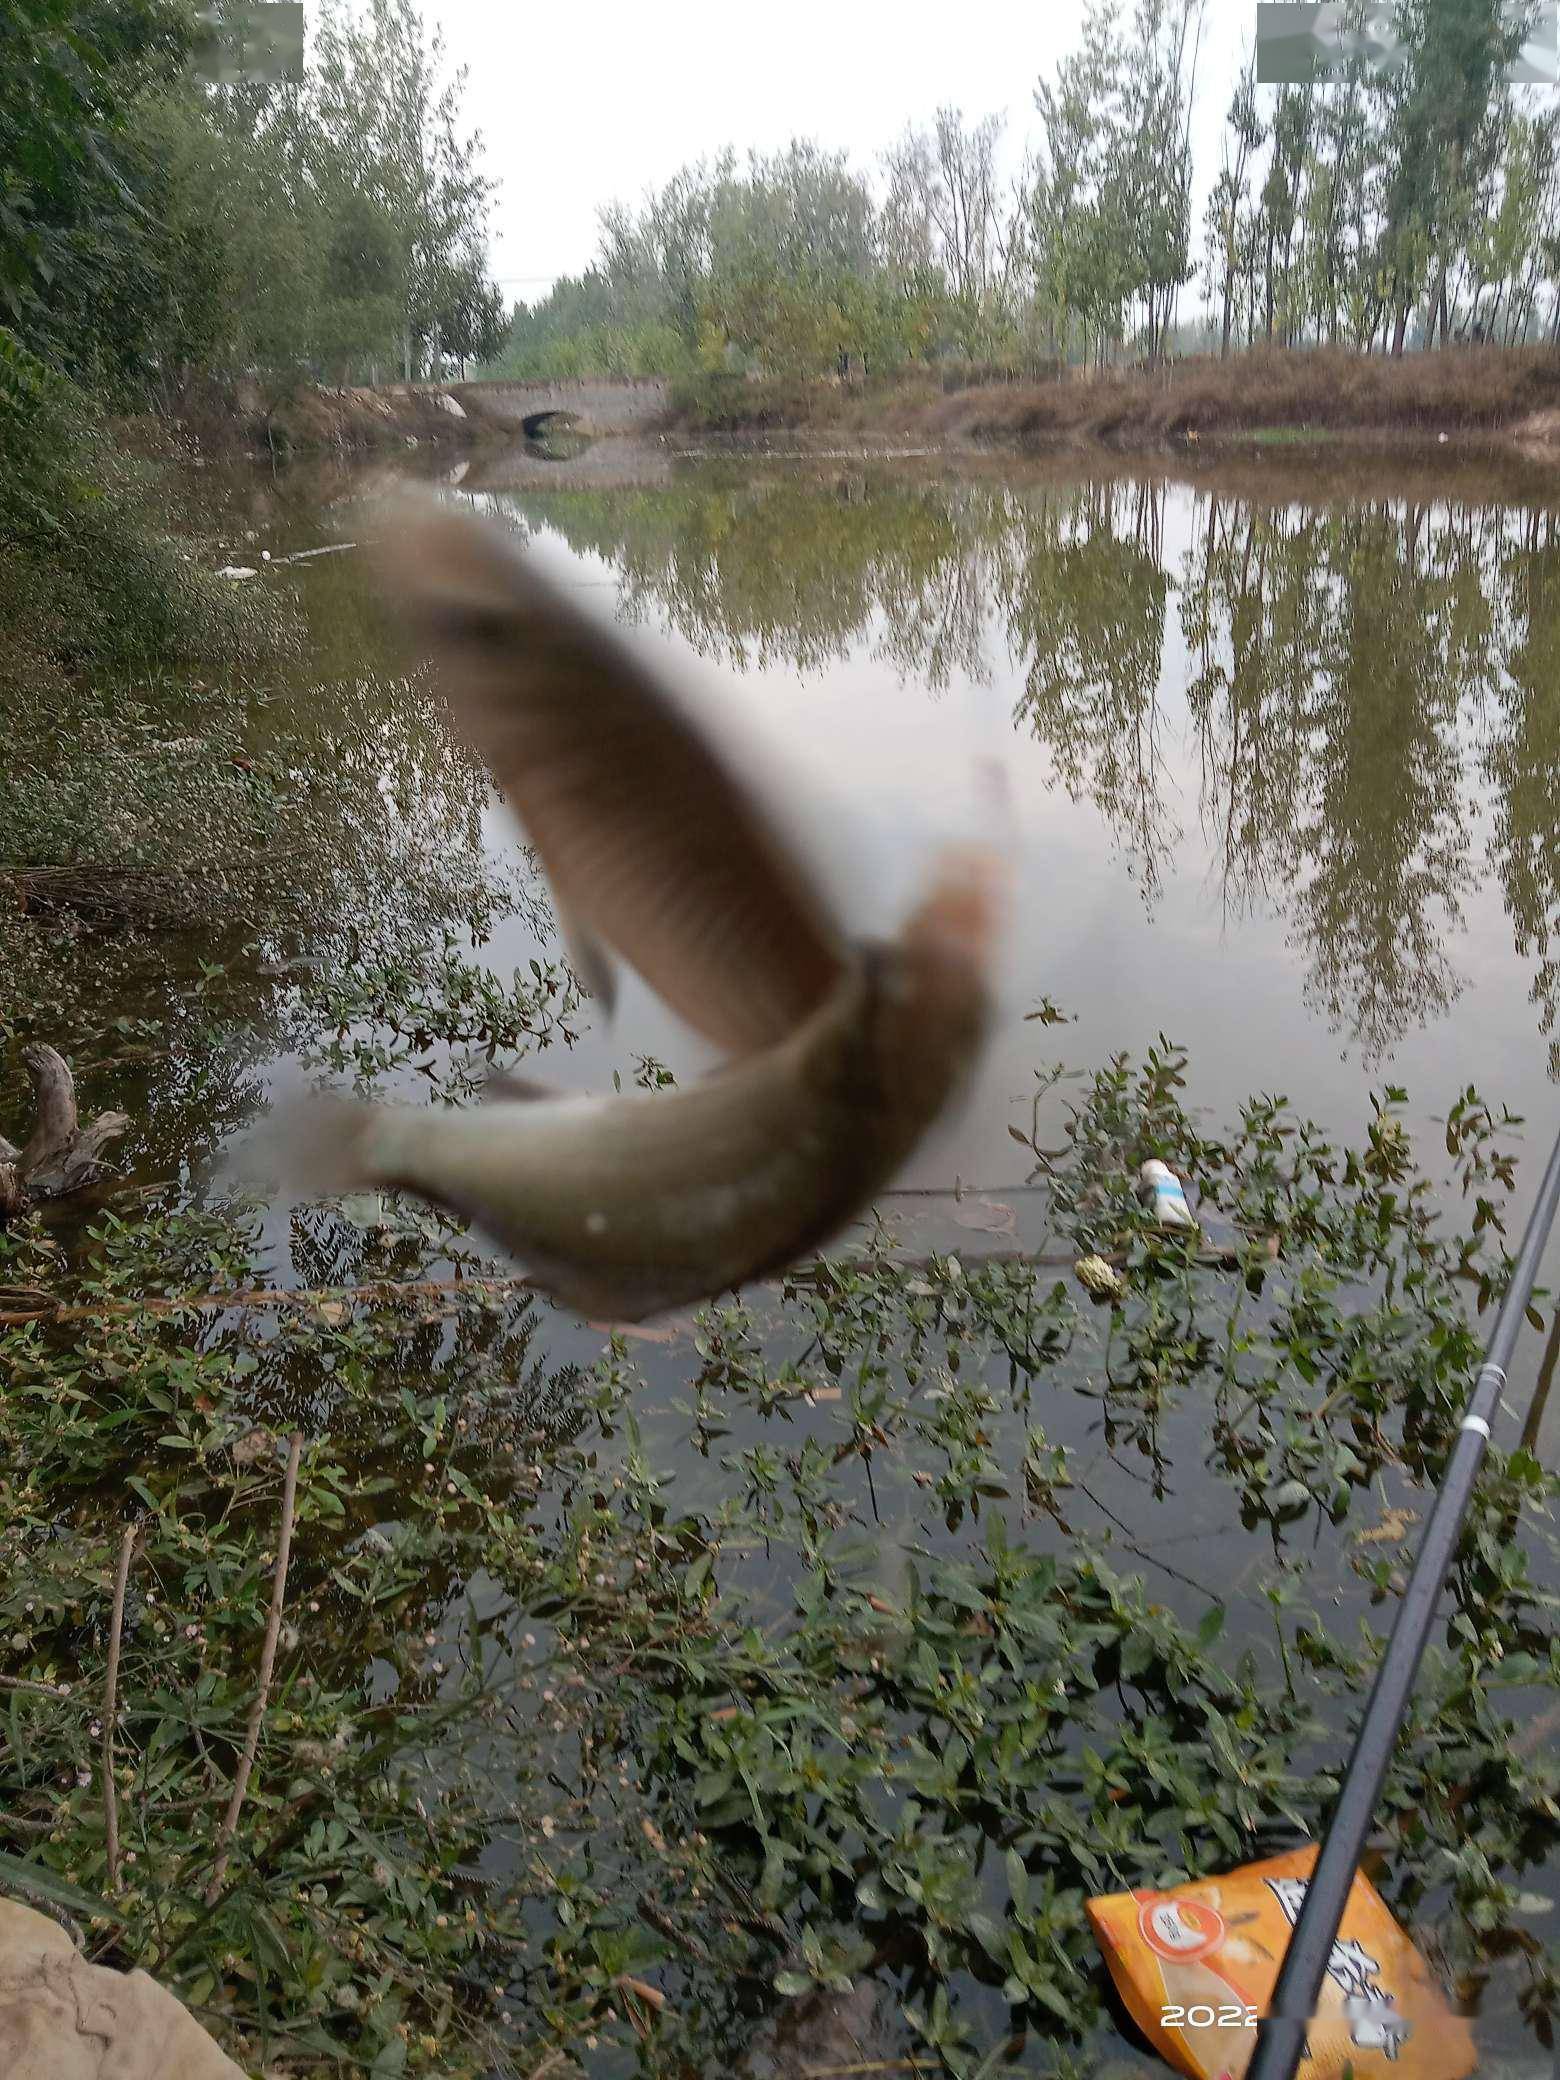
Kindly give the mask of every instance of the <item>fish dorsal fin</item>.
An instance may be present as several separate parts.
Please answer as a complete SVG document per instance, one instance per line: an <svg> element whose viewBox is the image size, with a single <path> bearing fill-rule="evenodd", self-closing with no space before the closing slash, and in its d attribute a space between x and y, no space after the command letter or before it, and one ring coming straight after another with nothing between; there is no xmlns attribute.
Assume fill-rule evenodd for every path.
<svg viewBox="0 0 1560 2080"><path fill-rule="evenodd" d="M839 981L846 957L839 924L793 847L785 842L729 762L621 637L539 573L495 524L422 500L388 530L383 555L392 598L429 656L456 727L487 765L541 858L563 910L628 960L676 1012L718 1046L736 1055L772 1045L814 1011Z"/></svg>

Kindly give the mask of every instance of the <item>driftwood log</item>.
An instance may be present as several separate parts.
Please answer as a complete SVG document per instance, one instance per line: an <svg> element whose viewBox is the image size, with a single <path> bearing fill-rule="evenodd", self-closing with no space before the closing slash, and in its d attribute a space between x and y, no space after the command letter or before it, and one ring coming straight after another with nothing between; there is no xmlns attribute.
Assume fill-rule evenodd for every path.
<svg viewBox="0 0 1560 2080"><path fill-rule="evenodd" d="M36 1200L64 1197L97 1181L106 1173L102 1150L129 1127L129 1115L115 1111L102 1112L85 1127L80 1121L70 1066L56 1050L39 1042L24 1047L21 1058L33 1090L35 1118L32 1132L20 1149L0 1135L0 1222L17 1214Z"/></svg>

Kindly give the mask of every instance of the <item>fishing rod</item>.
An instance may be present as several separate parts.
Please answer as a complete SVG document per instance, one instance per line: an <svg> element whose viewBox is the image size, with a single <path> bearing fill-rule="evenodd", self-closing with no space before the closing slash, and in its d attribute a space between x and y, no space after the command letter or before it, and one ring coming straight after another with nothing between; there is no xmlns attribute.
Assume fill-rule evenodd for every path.
<svg viewBox="0 0 1560 2080"><path fill-rule="evenodd" d="M1389 1761L1407 1706L1491 1429L1491 1425L1560 1197L1560 1142L1557 1138L1446 1469L1365 1711L1340 1791L1279 1972L1267 2016L1259 2022L1258 2041L1245 2080L1293 2080Z"/></svg>

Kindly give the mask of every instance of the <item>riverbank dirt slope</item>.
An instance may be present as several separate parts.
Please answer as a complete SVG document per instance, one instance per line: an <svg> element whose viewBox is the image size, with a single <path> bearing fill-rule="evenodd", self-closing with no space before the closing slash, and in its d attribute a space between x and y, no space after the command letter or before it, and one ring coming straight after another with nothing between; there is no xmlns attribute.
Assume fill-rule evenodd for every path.
<svg viewBox="0 0 1560 2080"><path fill-rule="evenodd" d="M1414 354L1395 359L1329 349L1256 351L1229 358L1189 357L1161 369L1078 372L1036 382L917 378L888 384L786 383L716 377L674 388L671 426L680 433L818 427L910 437L954 445L1156 447L1258 433L1295 439L1357 436L1428 439L1476 436L1560 451L1560 350L1549 348L1469 348Z"/></svg>
<svg viewBox="0 0 1560 2080"><path fill-rule="evenodd" d="M1535 460L1560 459L1560 348L1455 348L1393 359L1330 349L1253 351L1229 358L1190 357L1157 370L1074 371L1046 380L977 379L949 372L854 382L718 376L640 386L661 410L636 414L631 431L641 437L814 431L946 448L1155 450L1252 439L1299 446L1336 440L1400 443L1470 440L1519 449ZM335 451L352 452L432 446L462 450L518 438L517 406L547 387L470 381L354 388L305 384L272 401L252 381L212 387L182 401L163 426L205 453ZM576 399L560 404L582 426L588 421ZM560 407L550 390L542 403Z"/></svg>

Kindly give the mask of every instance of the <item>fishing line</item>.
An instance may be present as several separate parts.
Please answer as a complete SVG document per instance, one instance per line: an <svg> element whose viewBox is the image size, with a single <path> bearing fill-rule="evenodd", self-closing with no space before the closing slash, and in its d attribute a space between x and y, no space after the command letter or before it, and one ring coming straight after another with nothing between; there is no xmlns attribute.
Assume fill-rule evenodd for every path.
<svg viewBox="0 0 1560 2080"><path fill-rule="evenodd" d="M1343 1783L1276 1982L1268 2015L1261 2022L1247 2080L1293 2080L1343 1913L1448 1572L1560 1196L1560 1141L1557 1137L1446 1469L1349 1759Z"/></svg>

